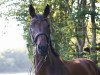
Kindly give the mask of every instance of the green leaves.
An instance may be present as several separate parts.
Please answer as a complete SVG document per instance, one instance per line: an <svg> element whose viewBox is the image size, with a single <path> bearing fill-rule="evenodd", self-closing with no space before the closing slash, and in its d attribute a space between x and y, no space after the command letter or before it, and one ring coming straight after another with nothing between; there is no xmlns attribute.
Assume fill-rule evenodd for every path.
<svg viewBox="0 0 100 75"><path fill-rule="evenodd" d="M91 32L84 30L83 31L84 27L89 28L90 25L91 25L90 20L90 14L95 15L96 19L96 24L98 28L99 29L100 25L100 17L99 13L100 9L98 6L96 9L96 14L95 12L90 10L91 8L90 9L91 4L88 2L85 4L84 0L80 0L80 2L77 2L77 0L45 0L37 0L21 1L23 0L16 2L13 4L10 4L16 9L8 11L10 12L7 14L11 16L16 16L16 19L21 22L21 23L23 26L24 34L23 36L24 38L27 42L27 46L29 53L29 57L32 58L33 54L33 48L32 43L30 39L29 31L30 19L28 8L29 5L28 4L32 3L32 4L36 10L35 12L38 13L43 13L44 9L44 8L48 3L50 6L50 13L49 18L51 29L51 37L52 43L56 51L65 59L71 59L75 56L76 56L81 53L77 53L77 47L76 49L77 42L79 42L81 46L83 44L82 48L87 42L86 40L85 42L86 36L85 35ZM91 37L90 33L87 37L89 37L89 39L90 41L91 39L92 38L88 36L90 35ZM100 33L100 31L98 30L97 32ZM0 3L4 3L4 0L3 2ZM88 24L90 24L89 27ZM7 2L6 0L5 2Z"/></svg>

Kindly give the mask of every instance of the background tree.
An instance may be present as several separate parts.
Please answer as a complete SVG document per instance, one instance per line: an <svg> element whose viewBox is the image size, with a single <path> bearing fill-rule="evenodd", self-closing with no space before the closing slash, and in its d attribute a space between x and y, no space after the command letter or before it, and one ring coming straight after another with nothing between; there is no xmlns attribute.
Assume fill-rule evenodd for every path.
<svg viewBox="0 0 100 75"><path fill-rule="evenodd" d="M32 60L33 56L33 48L34 48L30 39L29 30L30 21L30 17L28 12L28 8L29 4L32 4L36 10L36 13L42 13L45 6L48 4L50 5L50 8L51 10L49 18L51 27L51 37L52 43L56 51L60 54L62 58L67 59L72 59L78 57L84 57L91 58L93 54L92 52L92 55L88 55L88 53L87 52L85 56L83 51L85 47L93 47L93 50L95 50L96 44L100 42L99 40L100 40L99 36L100 31L99 32L100 26L100 6L96 6L96 2L97 3L99 2L95 0L23 0L25 1L21 0L17 2L12 1L14 2L13 6L15 6L19 9L14 10L10 10L9 14L13 16L15 16L16 19L21 22L21 25L23 25L24 35L23 35L25 40L27 41L27 47L29 52L29 56ZM100 54L98 51L97 55L99 55ZM12 5L11 3L10 7ZM97 34L98 36L96 36ZM91 38L92 37L94 38Z"/></svg>

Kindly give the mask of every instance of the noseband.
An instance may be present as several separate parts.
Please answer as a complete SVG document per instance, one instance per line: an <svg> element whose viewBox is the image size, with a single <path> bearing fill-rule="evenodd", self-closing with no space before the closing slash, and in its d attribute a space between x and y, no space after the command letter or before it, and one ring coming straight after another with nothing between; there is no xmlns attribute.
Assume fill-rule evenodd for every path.
<svg viewBox="0 0 100 75"><path fill-rule="evenodd" d="M40 35L44 35L46 37L47 43L48 45L50 41L48 35L47 34L42 32L38 33L34 36L32 35L32 31L33 31L31 27L29 30L31 38L33 45L36 44L37 40ZM40 25L41 23L41 22L45 20L46 22L47 20L47 18L45 18L41 20L36 19L38 20L35 21L40 21Z"/></svg>
<svg viewBox="0 0 100 75"><path fill-rule="evenodd" d="M42 33L37 33L35 36L35 38L31 33L31 38L33 45L36 44L37 40L39 36L44 35L46 37L47 43L48 45L49 43L49 39L47 35L47 34L40 32Z"/></svg>
<svg viewBox="0 0 100 75"><path fill-rule="evenodd" d="M32 43L38 45L36 43L39 36L44 35L46 38L48 46L50 42L50 41L47 35L47 34L40 32L42 33L37 33L35 36L35 38L31 33L31 37ZM47 55L43 57L42 57L35 68L35 71L37 74L42 67L46 61L47 59ZM38 68L38 69L37 70L37 68Z"/></svg>
<svg viewBox="0 0 100 75"><path fill-rule="evenodd" d="M47 35L48 34L42 33L40 33L36 34L36 35L34 39L35 44L39 36L44 35L46 38L48 44L49 42L49 40L47 39L49 39Z"/></svg>

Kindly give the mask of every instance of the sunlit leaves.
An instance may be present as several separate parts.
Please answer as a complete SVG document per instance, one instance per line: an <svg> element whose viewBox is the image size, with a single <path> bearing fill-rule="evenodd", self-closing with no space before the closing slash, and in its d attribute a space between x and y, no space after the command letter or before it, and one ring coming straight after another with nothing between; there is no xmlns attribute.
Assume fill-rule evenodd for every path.
<svg viewBox="0 0 100 75"><path fill-rule="evenodd" d="M96 13L94 13L94 12L89 9L91 9L90 6L91 6L89 2L89 0L86 5L87 6L82 6L82 3L80 3L79 2L80 6L78 6L77 0L23 0L25 1L21 0L17 0L19 1L17 2L13 0L12 1L12 2L13 3L7 4L7 8L9 8L9 9L9 11L8 13L4 13L11 16L15 16L17 20L21 22L21 25L23 25L24 35L23 35L25 40L27 41L27 45L29 53L29 55L31 58L33 54L33 50L32 41L31 43L29 32L30 18L29 14L28 9L29 4L32 3L32 4L36 10L36 13L40 13L42 14L44 10L44 8L48 3L50 6L50 11L51 9L50 13L49 18L51 29L51 37L52 43L55 48L55 50L59 52L61 55L61 56L66 58L66 60L68 56L68 59L73 57L77 55L77 53L75 53L76 47L76 36L78 33L79 38L82 39L84 38L82 34L81 25L82 27L83 18L86 25L86 26L88 30L87 30L89 35L89 39L91 39L91 29L89 28L90 16L91 14L96 15L96 23L99 28L100 26L100 17L99 13L100 9L98 5L98 7L96 7ZM3 1L3 0L2 1L1 3L0 1L0 3L5 4L8 0ZM75 29L78 28L78 30L76 33ZM14 8L10 8L8 7L11 6ZM97 32L100 33L99 29ZM80 0L80 2L83 1L81 0ZM99 0L98 1L99 3ZM90 25L91 27L91 24Z"/></svg>

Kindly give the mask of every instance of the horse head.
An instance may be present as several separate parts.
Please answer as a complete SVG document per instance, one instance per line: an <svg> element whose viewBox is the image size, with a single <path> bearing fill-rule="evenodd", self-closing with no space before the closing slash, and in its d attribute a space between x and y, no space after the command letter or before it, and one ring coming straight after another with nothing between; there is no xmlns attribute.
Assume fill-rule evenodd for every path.
<svg viewBox="0 0 100 75"><path fill-rule="evenodd" d="M48 18L47 18L49 14L50 10L48 3L44 10L44 13L42 14L36 14L35 11L34 7L31 5L29 7L29 12L31 17L30 28L30 33L32 41L32 42L36 44L37 52L43 56L46 56L48 52L47 50L49 49L47 49L50 43L50 26L49 28L50 25L48 21Z"/></svg>

